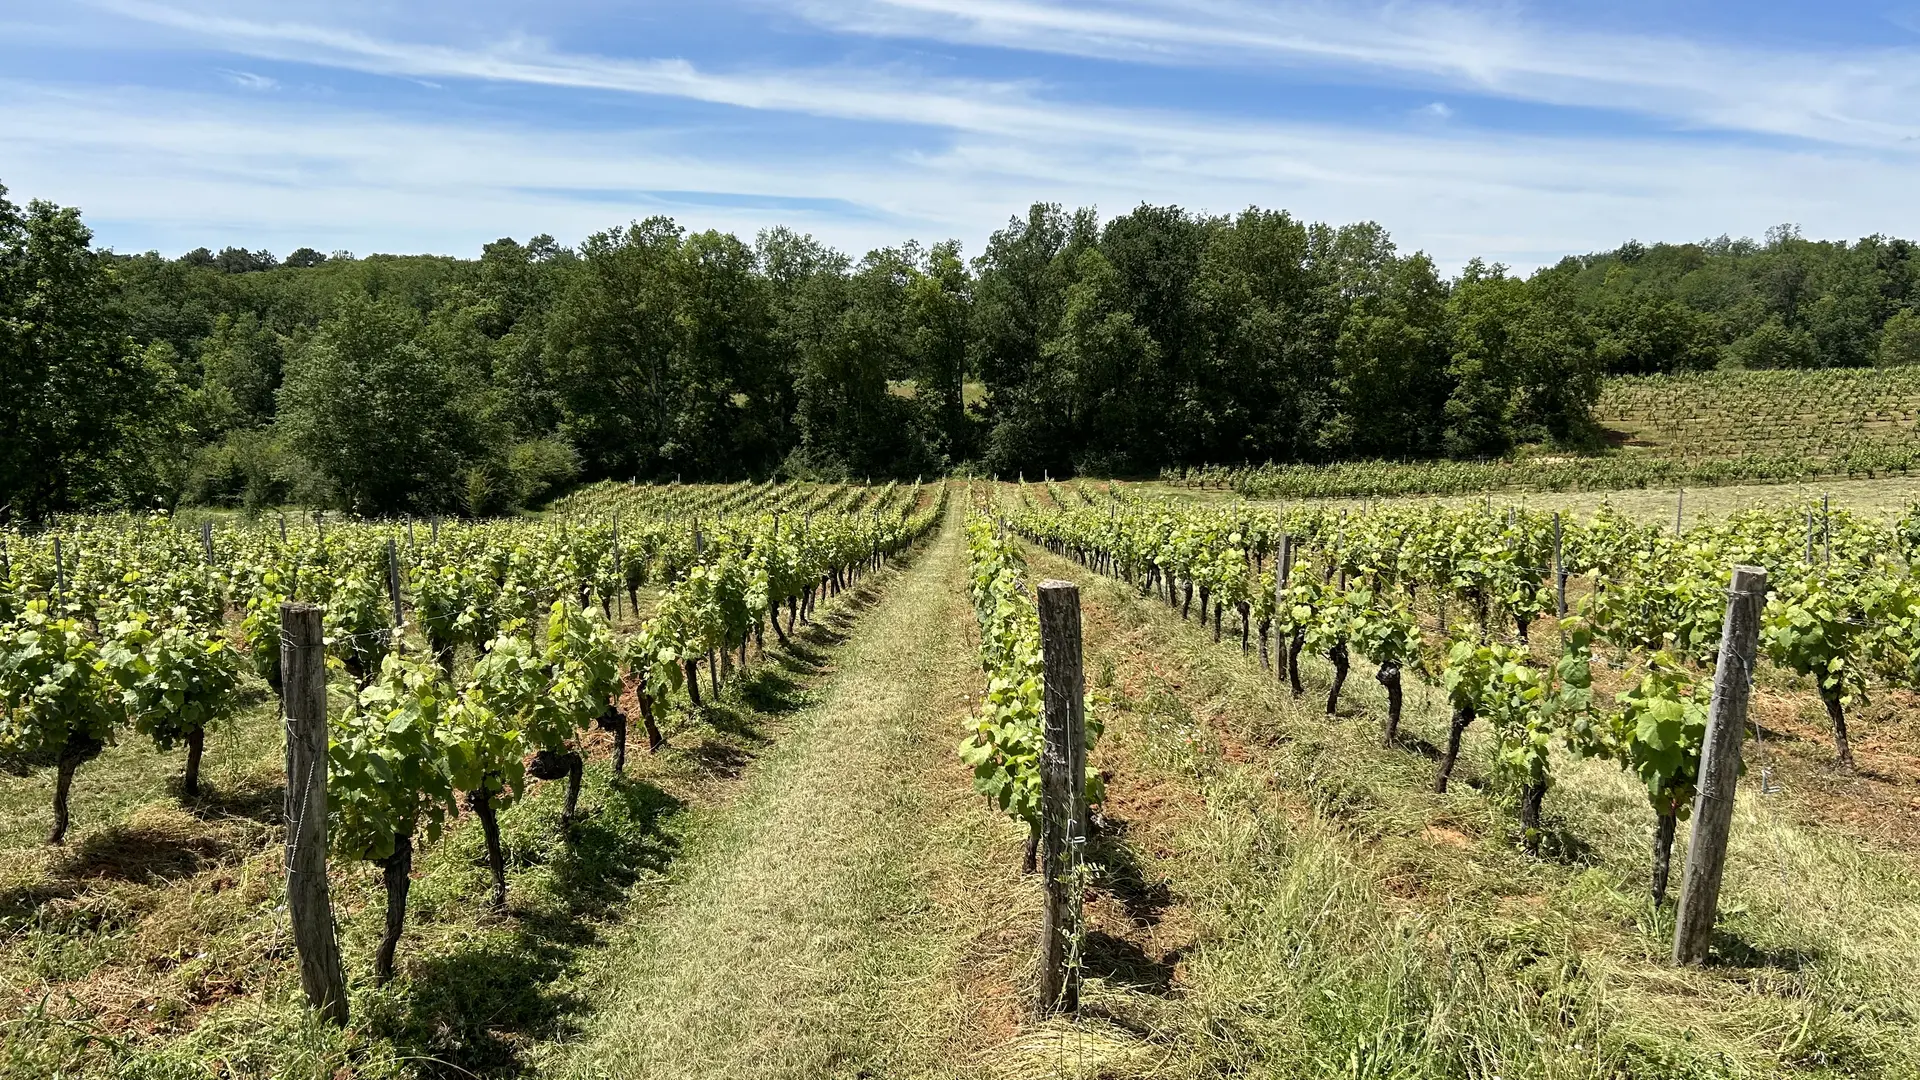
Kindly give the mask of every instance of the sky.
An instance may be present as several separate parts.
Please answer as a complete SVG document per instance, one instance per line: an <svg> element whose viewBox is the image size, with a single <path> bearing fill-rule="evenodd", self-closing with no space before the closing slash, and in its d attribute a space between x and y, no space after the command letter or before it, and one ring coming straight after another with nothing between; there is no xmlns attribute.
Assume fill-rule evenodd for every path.
<svg viewBox="0 0 1920 1080"><path fill-rule="evenodd" d="M1237 0L417 0L380 4L356 0L0 0L0 179L17 203L33 197L80 207L102 246L172 255L200 246L474 255L489 239L550 234L566 244L649 215L744 236L781 223L855 253L904 241L958 239L968 254L1035 200L1096 207L1108 218L1147 202L1224 215L1255 205L1327 222L1379 221L1403 250L1425 250L1450 271L1476 256L1524 270L1622 243L1751 236L1788 222L1810 237L1920 236L1920 2L1789 4L1778 0L1320 3Z"/></svg>

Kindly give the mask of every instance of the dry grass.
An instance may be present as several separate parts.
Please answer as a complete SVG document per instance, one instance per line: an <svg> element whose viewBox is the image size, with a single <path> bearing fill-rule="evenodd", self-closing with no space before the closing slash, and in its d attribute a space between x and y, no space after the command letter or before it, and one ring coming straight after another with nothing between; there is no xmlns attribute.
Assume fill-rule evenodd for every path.
<svg viewBox="0 0 1920 1080"><path fill-rule="evenodd" d="M981 1036L1011 1030L1033 924L1032 889L1017 880L1018 836L970 797L967 776L953 754L977 676L957 529L950 526L879 604L853 627L822 696L794 717L791 732L758 762L741 795L700 825L658 906L642 914L606 952L590 987L601 1014L578 1044L557 1049L543 1065L557 1075L715 1077L945 1076L966 1071Z"/></svg>
<svg viewBox="0 0 1920 1080"><path fill-rule="evenodd" d="M263 688L251 708L209 742L201 800L183 807L175 791L181 759L129 740L81 769L75 787L73 832L64 851L43 847L52 771L35 762L12 762L0 789L0 1076L268 1077L513 1076L528 1072L544 1046L575 1037L596 1005L583 980L620 924L663 892L683 849L697 846L703 823L728 800L834 672L847 626L891 573L822 604L816 625L803 628L793 649L774 649L697 716L683 711L667 720L668 749L649 756L636 726L626 779L611 776L604 735L592 739L582 822L564 843L558 827L559 785L539 785L500 817L509 856L510 912L492 916L483 905L486 872L478 827L466 819L418 857L398 981L385 989L371 987L371 963L383 909L377 869L335 862L331 878L355 1021L344 1033L312 1021L300 1007L280 869L281 727Z"/></svg>
<svg viewBox="0 0 1920 1080"><path fill-rule="evenodd" d="M1123 586L1036 551L1035 570L1084 581L1090 655L1115 668L1124 708L1113 718L1107 764L1119 809L1130 785L1158 794L1175 779L1202 802L1198 813L1180 798L1151 797L1174 811L1121 837L1141 879L1166 883L1169 911L1195 928L1165 990L1106 987L1097 1010L1157 1053L1146 1066L1104 1066L1106 1075L1634 1077L1905 1076L1920 1074L1920 991L1907 972L1920 956L1920 903L1912 859L1803 815L1803 807L1745 785L1738 813L1714 968L1677 972L1666 963L1672 916L1644 900L1651 815L1640 792L1618 771L1594 762L1559 761L1546 812L1550 835L1545 858L1524 855L1506 793L1489 779L1486 733L1475 732L1454 793L1432 795L1427 757L1376 744L1382 693L1357 671L1340 718L1328 720L1316 705L1327 673L1312 662L1308 697L1296 703L1260 666ZM1410 685L1406 728L1417 741L1443 738L1445 721L1432 694Z"/></svg>

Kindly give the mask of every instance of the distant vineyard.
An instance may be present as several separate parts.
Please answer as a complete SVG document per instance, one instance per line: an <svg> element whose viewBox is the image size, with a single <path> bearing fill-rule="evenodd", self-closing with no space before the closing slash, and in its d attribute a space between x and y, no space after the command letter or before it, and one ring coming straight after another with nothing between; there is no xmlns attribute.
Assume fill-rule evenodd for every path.
<svg viewBox="0 0 1920 1080"><path fill-rule="evenodd" d="M1790 482L1826 477L1870 477L1906 473L1920 466L1920 443L1914 436L1920 415L1920 370L1732 371L1619 378L1606 382L1593 419L1617 448L1598 455L1550 455L1491 461L1353 462L1324 465L1275 465L1169 470L1164 479L1194 486L1227 488L1257 498L1359 497L1467 493L1496 490L1608 490L1660 486L1708 486L1744 482Z"/></svg>
<svg viewBox="0 0 1920 1080"><path fill-rule="evenodd" d="M1627 438L1626 448L1684 461L1735 460L1766 457L1838 464L1832 471L1851 471L1848 463L1892 462L1882 468L1910 468L1916 419L1920 419L1920 370L1900 368L1862 370L1714 372L1625 378L1607 381L1593 415L1600 425Z"/></svg>

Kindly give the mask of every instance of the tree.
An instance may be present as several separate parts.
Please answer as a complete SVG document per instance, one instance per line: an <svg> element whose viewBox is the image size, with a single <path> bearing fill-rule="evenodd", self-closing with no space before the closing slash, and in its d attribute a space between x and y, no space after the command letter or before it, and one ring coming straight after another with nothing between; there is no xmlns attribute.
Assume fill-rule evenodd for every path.
<svg viewBox="0 0 1920 1080"><path fill-rule="evenodd" d="M1160 356L1158 345L1127 309L1127 296L1117 271L1098 249L1087 249L1076 260L1076 280L1068 289L1059 334L1043 347L1043 358L1059 375L1065 412L1061 425L1072 434L1075 469L1099 473L1130 472L1157 461L1157 448L1141 436L1150 429L1156 404L1149 379L1157 372Z"/></svg>
<svg viewBox="0 0 1920 1080"><path fill-rule="evenodd" d="M473 375L422 345L422 322L398 303L349 294L310 339L293 351L278 399L278 424L296 448L328 476L345 506L360 513L445 512L462 508L455 480L488 440L479 422Z"/></svg>
<svg viewBox="0 0 1920 1080"><path fill-rule="evenodd" d="M24 211L6 199L6 189L0 186L0 428L8 433L0 442L0 522L15 517L36 518L50 511L115 500L113 454L130 430L139 426L168 400L166 354L142 352L127 339L113 301L114 281L107 260L91 249L92 236L75 209L35 200Z"/></svg>
<svg viewBox="0 0 1920 1080"><path fill-rule="evenodd" d="M1568 439L1583 426L1598 395L1600 367L1591 329L1578 307L1568 274L1562 269L1548 269L1525 281L1507 276L1503 266L1488 267L1474 259L1455 286L1449 304L1453 343L1449 371L1454 387L1444 408L1446 449L1455 455L1504 453L1518 442L1543 438Z"/></svg>
<svg viewBox="0 0 1920 1080"><path fill-rule="evenodd" d="M1057 204L1035 203L1024 220L1017 218L991 236L984 253L975 263L976 282L973 327L974 366L986 385L986 411L990 427L983 453L987 468L1004 474L1025 468L1067 470L1071 461L1070 434L1056 422L1058 387L1043 363L1044 344L1056 337L1075 258L1096 240L1096 221L1091 211L1082 210L1069 217Z"/></svg>
<svg viewBox="0 0 1920 1080"><path fill-rule="evenodd" d="M975 440L963 393L969 368L970 324L972 313L972 278L960 257L958 241L946 241L928 249L907 286L906 305L907 367L915 388L913 403L921 440L931 460L950 464L971 458L975 452Z"/></svg>
<svg viewBox="0 0 1920 1080"><path fill-rule="evenodd" d="M1875 360L1879 366L1902 366L1920 364L1920 315L1912 308L1903 308L1886 322L1882 330Z"/></svg>

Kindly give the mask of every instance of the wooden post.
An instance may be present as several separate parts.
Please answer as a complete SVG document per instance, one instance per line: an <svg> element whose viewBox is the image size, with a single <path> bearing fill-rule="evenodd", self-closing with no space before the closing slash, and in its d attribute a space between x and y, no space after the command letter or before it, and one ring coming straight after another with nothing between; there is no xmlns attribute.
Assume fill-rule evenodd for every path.
<svg viewBox="0 0 1920 1080"><path fill-rule="evenodd" d="M397 562L396 542L390 536L387 546L388 589L393 610L393 623L396 646L404 623L402 610L400 573Z"/></svg>
<svg viewBox="0 0 1920 1080"><path fill-rule="evenodd" d="M1081 887L1079 871L1086 826L1085 778L1084 693L1079 592L1075 583L1050 579L1039 584L1037 605L1044 663L1044 739L1041 760L1041 848L1045 895L1040 944L1041 955L1038 1009L1042 1013L1077 1010L1080 977Z"/></svg>
<svg viewBox="0 0 1920 1080"><path fill-rule="evenodd" d="M1701 758L1690 841L1676 923L1673 957L1675 964L1699 964L1706 960L1715 920L1733 811L1761 613L1766 587L1766 571L1755 567L1734 567Z"/></svg>
<svg viewBox="0 0 1920 1080"><path fill-rule="evenodd" d="M286 729L286 784L283 808L286 832L287 903L300 964L302 985L309 1003L338 1025L346 1024L348 1005L330 901L327 873L327 693L322 608L290 600L280 605L284 721Z"/></svg>
<svg viewBox="0 0 1920 1080"><path fill-rule="evenodd" d="M52 543L55 566L55 580L56 596L64 598L66 591L61 540L59 536L55 535Z"/></svg>
<svg viewBox="0 0 1920 1080"><path fill-rule="evenodd" d="M1823 562L1829 566L1831 562L1831 526L1830 503L1828 494L1823 494L1822 503L1822 524L1824 553Z"/></svg>
<svg viewBox="0 0 1920 1080"><path fill-rule="evenodd" d="M1557 614L1561 617L1565 617L1568 609L1566 596L1567 574L1564 567L1563 548L1563 532L1561 514L1555 511L1553 518L1554 539L1553 570L1556 584L1557 602Z"/></svg>
<svg viewBox="0 0 1920 1080"><path fill-rule="evenodd" d="M1683 531L1684 489L1682 488L1677 490L1675 525L1676 537L1680 536Z"/></svg>

